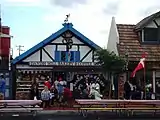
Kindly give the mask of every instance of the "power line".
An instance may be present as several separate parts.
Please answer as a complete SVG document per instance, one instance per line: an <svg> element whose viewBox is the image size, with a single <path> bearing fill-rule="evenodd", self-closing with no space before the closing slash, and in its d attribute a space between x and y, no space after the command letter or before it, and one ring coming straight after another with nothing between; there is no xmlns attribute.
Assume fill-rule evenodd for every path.
<svg viewBox="0 0 160 120"><path fill-rule="evenodd" d="M16 46L20 56L21 52L21 51L25 51L21 48L25 47L21 45L18 45Z"/></svg>

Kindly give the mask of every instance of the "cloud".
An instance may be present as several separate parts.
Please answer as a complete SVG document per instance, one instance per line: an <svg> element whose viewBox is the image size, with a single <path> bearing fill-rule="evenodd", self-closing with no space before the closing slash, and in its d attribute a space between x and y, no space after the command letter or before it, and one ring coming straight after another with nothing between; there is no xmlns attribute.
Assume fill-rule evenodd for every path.
<svg viewBox="0 0 160 120"><path fill-rule="evenodd" d="M74 27L96 43L101 46L107 45L108 36L111 22L111 17L115 15L116 23L127 24L135 24L137 23L146 16L140 15L141 11L149 9L152 6L157 6L156 2L156 0L149 1L151 0L140 0L142 1L136 0L101 0L101 3L96 0L87 0L87 4L81 4L81 5L77 7L77 5L75 8L71 7L67 9L63 8L54 8L56 14L48 13L50 14L45 15L45 20L56 24L60 24L60 26L62 22L65 17L65 14L71 13L71 16L70 21L73 23ZM156 9L152 9L153 12ZM56 6L56 4L53 5Z"/></svg>
<svg viewBox="0 0 160 120"><path fill-rule="evenodd" d="M67 7L65 8L71 7L76 4L86 4L87 0L51 0L51 3L55 5L56 5L63 7Z"/></svg>
<svg viewBox="0 0 160 120"><path fill-rule="evenodd" d="M104 13L108 15L112 15L112 16L117 14L117 13L119 9L120 4L120 0L116 0L115 2L114 0L112 1L107 2L105 8L103 10Z"/></svg>
<svg viewBox="0 0 160 120"><path fill-rule="evenodd" d="M33 3L38 1L40 0L5 0L8 2L21 3Z"/></svg>
<svg viewBox="0 0 160 120"><path fill-rule="evenodd" d="M143 17L148 16L155 13L160 11L159 7L160 9L160 5L158 3L157 5L153 5L148 7L149 8L146 8L141 11L140 11L139 15L143 16L145 16Z"/></svg>
<svg viewBox="0 0 160 120"><path fill-rule="evenodd" d="M7 1L11 5L17 5L21 6L28 5L33 6L33 5L41 7L45 7L45 13L41 13L43 21L42 23L37 22L38 26L39 25L43 24L48 27L46 28L49 32L53 33L60 29L62 26L63 20L64 20L66 16L65 15L69 13L71 14L69 21L73 23L73 27L97 44L102 47L107 46L107 43L109 31L111 23L111 19L113 15L114 16L116 21L116 23L125 24L135 24L152 13L157 12L160 7L159 2L159 0L98 0L45 0L4 0ZM34 36L29 36L26 40L31 39L29 40L35 39L36 36L39 36L39 38L44 38L44 36L47 36L48 32L44 34L38 34L41 29L38 29ZM30 48L32 46L30 41L27 41L28 45L25 45L26 49ZM17 17L17 21L21 20L21 15L20 15L18 16ZM22 40L20 38L15 38L18 44L18 39L19 39L20 42ZM35 40L34 42L38 43L41 40ZM34 17L29 17L34 20Z"/></svg>
<svg viewBox="0 0 160 120"><path fill-rule="evenodd" d="M45 0L45 3L44 0L2 0L3 5L2 3L2 5L7 6L22 7L43 7L45 4L46 2L47 4L48 0Z"/></svg>

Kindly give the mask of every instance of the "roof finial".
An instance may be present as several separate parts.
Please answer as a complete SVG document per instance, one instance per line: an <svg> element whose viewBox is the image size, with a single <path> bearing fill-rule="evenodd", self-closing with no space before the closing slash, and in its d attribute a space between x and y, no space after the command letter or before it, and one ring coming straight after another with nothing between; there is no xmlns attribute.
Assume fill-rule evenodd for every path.
<svg viewBox="0 0 160 120"><path fill-rule="evenodd" d="M67 14L66 16L66 20L65 18L64 23L68 23L68 20L70 16L70 14Z"/></svg>

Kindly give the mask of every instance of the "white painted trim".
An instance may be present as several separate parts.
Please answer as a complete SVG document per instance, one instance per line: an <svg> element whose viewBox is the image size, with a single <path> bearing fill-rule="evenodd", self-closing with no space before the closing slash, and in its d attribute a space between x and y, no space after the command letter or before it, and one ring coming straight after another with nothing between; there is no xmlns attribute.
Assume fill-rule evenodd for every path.
<svg viewBox="0 0 160 120"><path fill-rule="evenodd" d="M115 19L113 16L112 19L110 29L108 39L107 48L111 53L113 51L117 56L118 54L117 44L119 44L119 35L117 27L115 20Z"/></svg>
<svg viewBox="0 0 160 120"><path fill-rule="evenodd" d="M153 93L157 92L156 91L156 72L154 70L152 73L153 82L152 80L153 88Z"/></svg>
<svg viewBox="0 0 160 120"><path fill-rule="evenodd" d="M141 39L143 43L144 41L144 30L142 30Z"/></svg>
<svg viewBox="0 0 160 120"><path fill-rule="evenodd" d="M11 37L13 37L13 36L1 33L0 32L0 37L5 37L3 38L8 37L10 38Z"/></svg>
<svg viewBox="0 0 160 120"><path fill-rule="evenodd" d="M33 67L26 65L16 65L16 69L20 69L18 70L23 69L32 69L36 70L39 69L37 70L44 69L53 69L53 67Z"/></svg>

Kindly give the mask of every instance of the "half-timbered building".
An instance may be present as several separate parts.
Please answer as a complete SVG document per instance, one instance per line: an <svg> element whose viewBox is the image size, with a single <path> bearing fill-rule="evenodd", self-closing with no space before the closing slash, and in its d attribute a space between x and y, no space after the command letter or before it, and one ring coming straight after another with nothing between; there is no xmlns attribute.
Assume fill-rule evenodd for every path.
<svg viewBox="0 0 160 120"><path fill-rule="evenodd" d="M100 49L100 47L86 37L74 28L72 23L64 23L62 28L58 31L51 35L47 38L33 47L14 59L12 62L12 66L14 74L14 82L13 86L17 86L16 89L16 93L19 94L28 93L30 84L31 84L31 80L34 79L34 76L45 75L40 77L40 81L38 82L43 82L45 78L46 75L50 77L52 81L57 80L59 75L60 76L67 81L71 81L74 77L74 75L79 74L99 74L101 70L100 65L99 67L96 63L94 54L97 49ZM43 84L41 87L42 87L43 90Z"/></svg>

